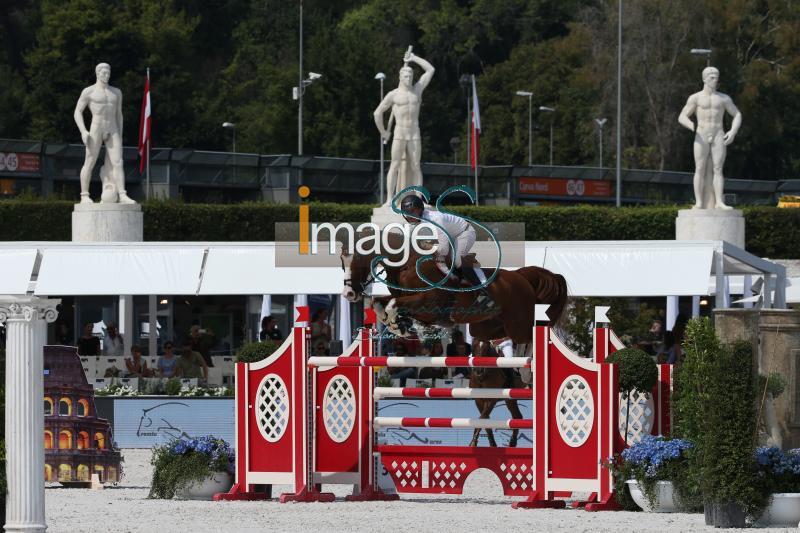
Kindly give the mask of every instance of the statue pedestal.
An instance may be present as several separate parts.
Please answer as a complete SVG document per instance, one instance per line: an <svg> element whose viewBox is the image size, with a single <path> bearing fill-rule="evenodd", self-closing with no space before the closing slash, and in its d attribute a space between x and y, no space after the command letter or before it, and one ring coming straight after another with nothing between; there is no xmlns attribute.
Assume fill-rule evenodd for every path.
<svg viewBox="0 0 800 533"><path fill-rule="evenodd" d="M745 221L741 210L697 209L685 209L679 211L676 221L676 240L723 240L745 250Z"/></svg>
<svg viewBox="0 0 800 533"><path fill-rule="evenodd" d="M72 216L72 242L143 242L143 216L141 205L135 204L101 203L85 204L75 204Z"/></svg>
<svg viewBox="0 0 800 533"><path fill-rule="evenodd" d="M394 212L389 205L385 206L381 206L373 209L373 213L371 218L371 222L377 224L382 229L386 227L389 223L398 223L402 224L407 222L401 215Z"/></svg>

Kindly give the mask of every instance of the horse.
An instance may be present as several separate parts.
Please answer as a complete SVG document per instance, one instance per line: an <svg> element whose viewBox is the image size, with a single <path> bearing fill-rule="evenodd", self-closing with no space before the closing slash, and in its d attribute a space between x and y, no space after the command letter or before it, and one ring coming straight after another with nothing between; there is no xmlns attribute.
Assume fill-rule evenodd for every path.
<svg viewBox="0 0 800 533"><path fill-rule="evenodd" d="M380 255L384 257L376 262L384 270L384 277L389 283L390 297L375 298L373 306L379 319L394 333L402 336L408 334L414 321L424 326L449 328L457 324L468 324L470 333L474 338L485 341L508 336L523 354L531 340L534 321L534 304L550 304L549 316L553 324L561 318L568 298L567 285L563 276L535 266L521 268L513 271L498 269L495 279L486 287L495 304L495 310L480 309L475 305L476 291L457 292L439 288L433 288L419 276L416 269L419 252L411 251L404 262L400 251L403 237L395 232L386 236L388 249L363 253L343 249L341 259L344 272L344 289L342 295L353 303L363 298L367 286L373 282L372 262ZM442 282L444 275L431 260L420 263L420 273L434 283ZM450 287L459 286L452 278L445 283ZM402 289L429 289L413 293ZM490 276L493 269L483 269Z"/></svg>
<svg viewBox="0 0 800 533"><path fill-rule="evenodd" d="M520 388L524 385L518 374L499 368L472 368L470 375L469 384L471 388ZM490 418L491 413L500 399L486 399L480 398L474 400L480 414L479 418L484 419ZM519 419L523 418L516 399L509 398L505 399L506 406L513 419ZM474 341L473 346L473 355L491 355L490 344L484 341ZM473 436L469 446L477 447L481 429L476 427L473 432ZM518 429L513 429L508 447L516 447L518 439ZM489 443L492 448L497 446L492 429L485 429Z"/></svg>

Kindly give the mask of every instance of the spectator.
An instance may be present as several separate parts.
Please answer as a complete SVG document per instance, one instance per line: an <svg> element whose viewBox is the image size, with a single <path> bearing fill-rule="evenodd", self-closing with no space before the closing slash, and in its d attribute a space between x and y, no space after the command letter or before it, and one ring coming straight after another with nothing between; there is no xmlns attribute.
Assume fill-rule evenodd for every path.
<svg viewBox="0 0 800 533"><path fill-rule="evenodd" d="M198 325L193 325L190 330L190 341L191 350L200 354L204 360L206 367L214 367L210 354L210 350L216 343L216 339L212 330L208 329L203 329Z"/></svg>
<svg viewBox="0 0 800 533"><path fill-rule="evenodd" d="M442 355L443 351L442 344L437 340L433 341L427 341L422 344L422 355L426 357L438 357ZM440 379L446 377L446 368L421 368L419 371L419 379Z"/></svg>
<svg viewBox="0 0 800 533"><path fill-rule="evenodd" d="M412 378L416 376L416 368L410 367L406 368L402 367L389 367L388 369L391 379L399 379L401 388L405 386L407 378ZM394 346L394 351L393 356L398 357L407 357L408 353L404 343L395 341Z"/></svg>
<svg viewBox="0 0 800 533"><path fill-rule="evenodd" d="M313 346L312 352L314 356L329 356L330 354L329 344L327 344L322 340L318 340Z"/></svg>
<svg viewBox="0 0 800 533"><path fill-rule="evenodd" d="M657 363L666 363L673 364L676 362L677 354L677 347L675 341L675 336L674 331L669 331L664 333L664 341L663 346L656 359Z"/></svg>
<svg viewBox="0 0 800 533"><path fill-rule="evenodd" d="M259 340L263 341L267 340L282 341L284 338L281 331L279 330L276 319L271 315L263 318L261 322L261 330L259 334Z"/></svg>
<svg viewBox="0 0 800 533"><path fill-rule="evenodd" d="M124 356L124 342L122 337L118 332L116 324L114 322L110 322L107 326L106 333L103 343L103 350L102 348L103 355L119 357L120 356Z"/></svg>
<svg viewBox="0 0 800 533"><path fill-rule="evenodd" d="M332 337L331 328L327 321L328 319L328 309L323 308L316 311L312 317L310 328L310 339L312 346L316 346L320 342L324 343L326 352L329 352L329 347Z"/></svg>
<svg viewBox="0 0 800 533"><path fill-rule="evenodd" d="M173 352L174 346L170 340L164 343L164 354L158 359L157 368L159 377L166 378L171 378L176 376L177 372L177 359Z"/></svg>
<svg viewBox="0 0 800 533"><path fill-rule="evenodd" d="M459 355L459 350L458 346L461 342L465 345L466 349L466 354L462 354L468 356L472 354L472 348L471 344L465 342L464 338L464 334L458 329L454 329L451 334L451 342L447 345L446 352L446 356L452 356Z"/></svg>
<svg viewBox="0 0 800 533"><path fill-rule="evenodd" d="M178 359L176 365L178 370L177 375L184 378L197 378L208 379L208 367L205 360L200 353L193 350L191 344L187 343L182 349L181 355Z"/></svg>
<svg viewBox="0 0 800 533"><path fill-rule="evenodd" d="M94 322L87 322L84 324L83 335L78 340L77 346L79 355L90 356L96 356L100 355L100 342L99 338L93 335Z"/></svg>
<svg viewBox="0 0 800 533"><path fill-rule="evenodd" d="M147 367L146 361L141 356L141 348L137 345L133 345L130 350L131 352L131 358L125 358L125 364L127 371L126 377L136 377L140 378L151 377L152 373Z"/></svg>
<svg viewBox="0 0 800 533"><path fill-rule="evenodd" d="M56 330L56 342L60 345L67 346L71 345L71 338L70 331L69 327L66 322L59 319L57 323Z"/></svg>

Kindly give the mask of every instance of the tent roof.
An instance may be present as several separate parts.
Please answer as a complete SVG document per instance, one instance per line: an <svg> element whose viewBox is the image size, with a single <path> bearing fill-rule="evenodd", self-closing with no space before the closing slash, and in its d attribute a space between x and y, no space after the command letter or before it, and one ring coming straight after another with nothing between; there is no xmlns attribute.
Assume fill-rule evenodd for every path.
<svg viewBox="0 0 800 533"><path fill-rule="evenodd" d="M337 259L323 267L280 267L275 264L276 249L281 246L296 246L289 243L259 242L229 243L206 242L90 243L50 242L0 242L0 294L32 294L44 296L76 295L297 294L326 294L341 292L343 276ZM724 275L751 274L769 274L785 280L785 268L721 241L596 241L524 242L524 264L543 267L564 275L573 296L634 296L709 295L709 278L721 270ZM478 259L482 257L488 243L477 243ZM486 268L495 264L488 253L481 262ZM385 286L375 288L375 294L385 293Z"/></svg>

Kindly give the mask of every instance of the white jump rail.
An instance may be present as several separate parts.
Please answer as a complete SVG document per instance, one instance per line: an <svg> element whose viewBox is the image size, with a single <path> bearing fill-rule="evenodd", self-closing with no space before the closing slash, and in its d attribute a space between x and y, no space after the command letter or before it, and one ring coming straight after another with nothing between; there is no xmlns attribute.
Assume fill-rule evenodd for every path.
<svg viewBox="0 0 800 533"><path fill-rule="evenodd" d="M483 389L469 388L422 388L400 387L375 387L374 392L375 399L396 398L463 399L513 399L530 400L533 396L533 389L517 388L487 388Z"/></svg>
<svg viewBox="0 0 800 533"><path fill-rule="evenodd" d="M467 428L494 429L533 429L533 419L509 419L501 420L466 418L426 418L404 417L375 417L373 423L375 427L433 428L446 428L463 429Z"/></svg>
<svg viewBox="0 0 800 533"><path fill-rule="evenodd" d="M358 366L379 367L391 367L444 368L456 367L491 368L530 368L532 359L528 357L404 357L387 356L383 357L349 357L345 356L337 357L316 356L309 358L307 362L310 367L354 367Z"/></svg>

